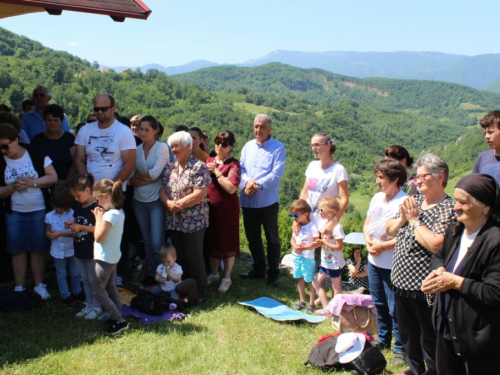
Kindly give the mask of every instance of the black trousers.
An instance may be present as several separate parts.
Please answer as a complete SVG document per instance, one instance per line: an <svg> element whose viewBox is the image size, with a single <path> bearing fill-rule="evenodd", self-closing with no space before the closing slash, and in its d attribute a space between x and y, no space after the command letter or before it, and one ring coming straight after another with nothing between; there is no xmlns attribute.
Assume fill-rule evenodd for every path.
<svg viewBox="0 0 500 375"><path fill-rule="evenodd" d="M266 258L262 238L262 227L264 227L265 236L267 241L267 257L268 275L278 276L279 272L279 266L281 249L278 226L278 220L279 202L262 208L242 208L243 214L245 232L249 245L250 250L254 261L253 268L257 273L266 274Z"/></svg>
<svg viewBox="0 0 500 375"><path fill-rule="evenodd" d="M407 362L411 370L413 375L433 375L437 374L435 361L436 345L436 334L432 322L432 308L428 306L426 301L412 298L402 297L396 293L396 313L400 337L405 353Z"/></svg>
<svg viewBox="0 0 500 375"><path fill-rule="evenodd" d="M500 356L494 356L465 360L456 354L452 342L443 338L441 334L437 334L436 355L436 359L437 371L439 375L471 375L494 374L500 374ZM493 346L495 338L491 338Z"/></svg>

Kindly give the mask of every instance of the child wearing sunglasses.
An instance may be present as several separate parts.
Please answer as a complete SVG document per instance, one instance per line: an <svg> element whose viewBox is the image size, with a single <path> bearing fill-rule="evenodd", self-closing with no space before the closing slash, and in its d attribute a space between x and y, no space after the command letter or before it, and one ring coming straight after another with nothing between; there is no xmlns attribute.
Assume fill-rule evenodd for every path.
<svg viewBox="0 0 500 375"><path fill-rule="evenodd" d="M345 236L343 228L340 222L333 228L332 235L322 235L321 242L321 260L318 269L317 281L318 293L323 309L317 311L316 314L324 316L331 316L331 313L324 308L328 305L326 290L323 283L327 277L331 277L333 292L333 296L341 293L341 276L345 261L342 254L343 240ZM330 221L336 216L340 208L340 201L338 197L327 197L322 199L318 203L319 211L321 218ZM323 232L323 226L318 229Z"/></svg>
<svg viewBox="0 0 500 375"><path fill-rule="evenodd" d="M318 228L311 222L309 217L311 209L307 201L300 199L292 203L289 215L300 228L298 234L292 233L291 243L292 249L294 271L293 278L298 279L299 303L298 301L292 309L301 310L305 308L305 313L313 313L315 310L314 303L316 296L316 290L313 283L316 267L316 263L314 257L314 249L321 245ZM310 297L309 302L306 307L305 282L309 284Z"/></svg>

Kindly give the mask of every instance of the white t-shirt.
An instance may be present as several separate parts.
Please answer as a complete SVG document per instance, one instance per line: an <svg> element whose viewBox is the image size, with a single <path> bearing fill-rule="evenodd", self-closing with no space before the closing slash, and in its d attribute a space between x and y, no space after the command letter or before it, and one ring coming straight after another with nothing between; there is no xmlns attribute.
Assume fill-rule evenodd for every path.
<svg viewBox="0 0 500 375"><path fill-rule="evenodd" d="M174 290L177 285L181 283L181 279L177 282L172 281L167 275L167 281L163 283L160 284L162 290L166 292L170 292ZM176 263L175 263L171 270L172 274L176 276L177 275L182 275L183 273L182 267ZM161 275L162 275L166 268L165 264L160 264L157 268L157 273Z"/></svg>
<svg viewBox="0 0 500 375"><path fill-rule="evenodd" d="M29 153L26 151L22 157L18 159L11 159L4 155L3 156L6 162L5 175L5 183L8 185L12 184L19 178L27 178L34 179L39 177L35 169ZM13 211L20 212L33 212L46 209L42 192L40 188L29 188L24 191L15 191L11 196L11 206ZM44 168L53 163L52 161L47 155L44 160Z"/></svg>
<svg viewBox="0 0 500 375"><path fill-rule="evenodd" d="M348 176L346 170L338 161L328 168L323 170L321 167L321 161L311 161L305 173L308 191L307 201L312 209L311 219L318 227L324 225L325 219L322 219L318 211L318 201L325 197L334 197L339 195L339 183L343 181L348 181Z"/></svg>
<svg viewBox="0 0 500 375"><path fill-rule="evenodd" d="M319 231L315 224L309 222L308 224L301 226L298 235L292 234L294 239L297 245L306 246L310 245L314 242L314 238L319 238ZM314 249L306 250L301 253L296 253L293 248L292 253L297 256L304 257L310 259L314 259Z"/></svg>
<svg viewBox="0 0 500 375"><path fill-rule="evenodd" d="M54 240L51 240L51 247L50 252L51 256L58 259L62 259L74 256L73 237L64 237L62 236ZM64 212L60 214L53 210L46 214L45 223L51 225L51 231L60 231L71 232L71 230L65 228L65 221L74 221L74 212L71 208L69 211Z"/></svg>
<svg viewBox="0 0 500 375"><path fill-rule="evenodd" d="M330 269L334 270L341 269L345 266L345 261L341 250L339 251L333 250L328 247L324 245L321 248L321 259L320 266L326 269ZM337 240L344 239L345 237L344 231L342 226L339 222L333 229L331 238L329 239L329 243L333 245L337 244ZM321 233L324 228L324 224L320 228Z"/></svg>
<svg viewBox="0 0 500 375"><path fill-rule="evenodd" d="M457 268L460 264L467 253L470 247L473 243L479 232L479 230L469 235L467 234L465 230L463 232L460 240L459 251L455 265L453 269L453 272L455 272Z"/></svg>
<svg viewBox="0 0 500 375"><path fill-rule="evenodd" d="M370 238L376 242L384 242L392 239L393 237L388 236L385 231L385 227L388 220L393 218L395 214L399 211L401 205L408 195L404 191L399 191L399 193L388 202L385 202L385 193L380 192L375 194L372 199L366 216L371 216L370 222L367 227L366 231ZM372 264L380 268L387 269L392 269L393 249L387 249L377 256L368 253L368 261Z"/></svg>
<svg viewBox="0 0 500 375"><path fill-rule="evenodd" d="M75 142L76 145L85 146L86 150L86 159L87 171L93 174L96 182L105 179L109 179L114 180L117 175L123 166L123 160L121 156L121 151L136 149L136 144L135 139L130 128L115 120L111 126L105 129L100 129L97 122L87 124L81 128L77 135ZM123 187L125 191L127 181L123 181Z"/></svg>
<svg viewBox="0 0 500 375"><path fill-rule="evenodd" d="M122 210L110 209L103 214L103 221L111 222L111 227L104 241L100 243L94 241L94 259L100 260L112 264L116 264L120 259L121 254L120 247L122 236L125 216Z"/></svg>

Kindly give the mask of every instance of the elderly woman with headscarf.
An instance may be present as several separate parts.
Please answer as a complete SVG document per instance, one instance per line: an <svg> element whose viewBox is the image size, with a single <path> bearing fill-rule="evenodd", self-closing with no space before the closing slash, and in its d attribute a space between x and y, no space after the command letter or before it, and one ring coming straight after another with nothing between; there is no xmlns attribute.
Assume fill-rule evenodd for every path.
<svg viewBox="0 0 500 375"><path fill-rule="evenodd" d="M453 200L443 191L447 183L449 170L447 164L434 154L427 154L420 157L416 163L417 174L415 178L420 193L405 199L394 219L388 220L386 226L386 234L396 238L396 244L394 249L393 264L389 287L394 291L396 299L396 315L400 336L406 355L406 361L411 369L406 372L416 375L425 374L436 374L435 359L436 337L432 322L432 310L428 303L428 299L421 289L422 284L429 273L429 266L432 255L440 249L443 243L445 233L455 216ZM427 372L425 367L427 363Z"/></svg>
<svg viewBox="0 0 500 375"><path fill-rule="evenodd" d="M433 257L430 265L432 271L422 285L422 291L430 295L438 294L434 307L434 323L437 334L436 362L438 374L500 374L500 350L497 340L500 334L500 224L491 216L499 213L498 185L491 176L484 174L471 174L463 178L457 183L454 194L456 202L455 207L458 223L448 229L443 246Z"/></svg>
<svg viewBox="0 0 500 375"><path fill-rule="evenodd" d="M211 181L210 173L205 163L194 158L192 154L193 139L188 132L181 131L171 135L168 139L168 143L177 160L173 163L167 164L164 173L162 187L160 191L160 201L166 206L166 229L170 231L170 236L173 245L177 251L177 261L183 268L185 277L194 279L197 283L200 300L206 299L205 291L207 284L207 278L203 250L204 233L209 223L209 213L207 191Z"/></svg>

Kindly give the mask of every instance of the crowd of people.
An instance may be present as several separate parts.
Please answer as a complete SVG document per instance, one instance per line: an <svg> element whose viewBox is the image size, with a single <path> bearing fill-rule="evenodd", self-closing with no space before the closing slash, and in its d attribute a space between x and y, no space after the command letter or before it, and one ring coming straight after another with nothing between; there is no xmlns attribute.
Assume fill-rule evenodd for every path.
<svg viewBox="0 0 500 375"><path fill-rule="evenodd" d="M0 196L4 213L7 250L11 257L16 292L24 291L29 256L35 291L44 299L51 298L44 281L45 254L49 249L54 261L59 291L66 305L76 307L76 301L87 302L77 317L94 320L104 310L110 314L108 332L116 335L129 327L122 315L118 291L130 239L138 226L144 244L147 279L143 282L154 292L174 297L187 296L186 303L197 304L207 299L207 286L220 280L219 293L229 291L235 258L240 255L239 218L241 206L245 233L253 261L252 269L240 275L240 279L267 279L268 286L279 286L281 244L278 230L279 186L286 164L286 147L272 136L272 117L262 114L255 116L253 127L255 138L244 144L239 161L231 155L237 139L230 130L220 131L214 139L214 151L208 148L209 136L199 128L181 125L162 143L163 125L152 116L135 115L130 119L117 119L114 96L99 93L93 100L93 112L86 123L78 126L76 136L71 133L63 108L50 102L50 90L39 85L33 92L33 106L21 118L0 112L0 171ZM357 247L346 262L342 251L345 234L340 221L349 204L348 171L335 159L336 142L324 131L311 136L311 147L315 160L306 168L304 185L297 200L291 205L293 274L298 283L299 300L293 308L329 317L326 279L332 282L333 296L342 292L340 280L345 266L352 282L368 288L377 311L378 335L373 344L381 349L389 349L394 341L394 362L409 365L404 374L467 374L500 373L500 357L493 340L500 328L497 317L500 307L500 234L499 213L500 111L491 111L480 122L490 149L479 155L472 174L464 177L455 185L454 200L445 191L450 171L446 162L434 154L421 155L415 163L404 146L391 145L373 166L374 180L380 191L372 197L363 228L367 257ZM268 244L264 249L262 228Z"/></svg>

